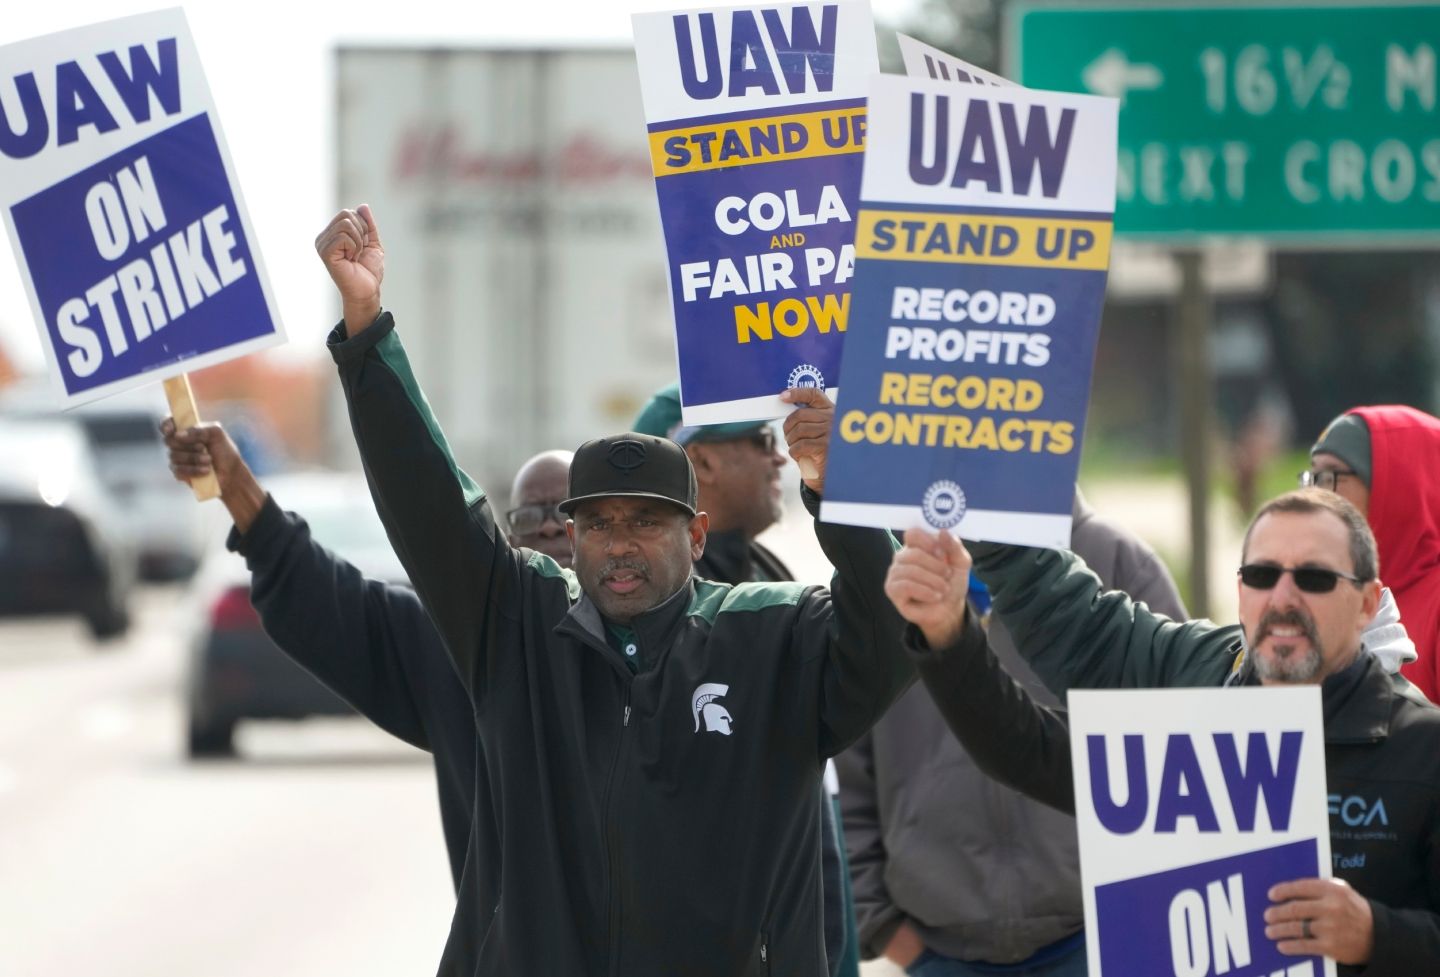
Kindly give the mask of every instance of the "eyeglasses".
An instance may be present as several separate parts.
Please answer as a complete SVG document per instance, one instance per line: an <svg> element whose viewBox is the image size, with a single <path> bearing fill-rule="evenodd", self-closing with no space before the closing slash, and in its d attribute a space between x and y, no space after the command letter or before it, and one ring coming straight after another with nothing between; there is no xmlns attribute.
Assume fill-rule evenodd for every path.
<svg viewBox="0 0 1440 977"><path fill-rule="evenodd" d="M1301 487L1315 487L1334 492L1339 478L1344 476L1359 477L1358 473L1352 470L1309 470L1299 473L1298 479Z"/></svg>
<svg viewBox="0 0 1440 977"><path fill-rule="evenodd" d="M1283 567L1270 564L1246 564L1239 567L1238 574L1241 582L1247 587L1257 590L1269 590L1275 587L1283 574L1290 573L1297 588L1303 592L1314 594L1332 593L1341 578L1356 584L1365 583L1362 579L1344 572L1319 567Z"/></svg>
<svg viewBox="0 0 1440 977"><path fill-rule="evenodd" d="M512 533L519 535L528 535L537 532L548 521L552 520L562 527L566 524L568 517L560 511L558 503L522 505L506 512L505 517Z"/></svg>

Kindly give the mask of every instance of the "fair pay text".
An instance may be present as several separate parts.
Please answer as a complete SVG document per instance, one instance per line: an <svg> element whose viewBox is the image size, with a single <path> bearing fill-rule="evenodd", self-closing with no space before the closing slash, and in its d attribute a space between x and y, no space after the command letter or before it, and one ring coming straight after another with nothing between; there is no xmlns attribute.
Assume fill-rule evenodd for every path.
<svg viewBox="0 0 1440 977"><path fill-rule="evenodd" d="M777 192L764 191L749 198L728 195L717 202L714 212L715 225L726 235L738 236L753 230L768 234L770 250L741 257L682 263L678 268L684 302L793 290L801 286L843 285L853 276L854 246L846 243L837 251L827 247L806 247L804 228L852 219L838 188L827 183L818 190L790 188ZM802 336L812 325L820 332L844 331L849 307L849 291L735 306L736 342ZM801 248L799 261L789 252L786 248Z"/></svg>

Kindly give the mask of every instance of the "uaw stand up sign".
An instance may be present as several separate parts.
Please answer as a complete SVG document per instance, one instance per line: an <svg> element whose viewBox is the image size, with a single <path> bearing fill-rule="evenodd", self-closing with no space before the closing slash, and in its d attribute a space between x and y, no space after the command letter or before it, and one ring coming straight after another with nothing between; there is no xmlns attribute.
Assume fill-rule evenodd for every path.
<svg viewBox="0 0 1440 977"><path fill-rule="evenodd" d="M854 226L866 129L865 87L877 68L873 21L864 0L707 9L636 15L633 24L652 159L669 264L685 425L774 418L790 413L777 394L788 386L835 387L850 308L850 282L854 265Z"/></svg>
<svg viewBox="0 0 1440 977"><path fill-rule="evenodd" d="M870 124L856 234L856 273L840 385L844 390L831 440L822 517L833 522L894 528L927 525L969 538L1042 546L1068 546L1074 486L1106 279L1115 189L1117 103L1110 99L923 78L875 76L869 92Z"/></svg>
<svg viewBox="0 0 1440 977"><path fill-rule="evenodd" d="M1334 961L1282 955L1264 932L1269 888L1283 882L1332 875L1319 688L1303 688L1113 691L1070 691L1069 698L1073 765L1090 975L1106 977L1334 977Z"/></svg>

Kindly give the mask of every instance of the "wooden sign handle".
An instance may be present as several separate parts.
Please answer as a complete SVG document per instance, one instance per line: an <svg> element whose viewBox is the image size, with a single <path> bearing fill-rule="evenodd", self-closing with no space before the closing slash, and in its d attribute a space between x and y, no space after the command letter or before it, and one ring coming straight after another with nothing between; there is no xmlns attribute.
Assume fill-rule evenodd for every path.
<svg viewBox="0 0 1440 977"><path fill-rule="evenodd" d="M178 430L198 425L200 421L194 398L187 375L183 374L163 381L165 391L172 417ZM213 473L190 480L192 490L198 502L221 497L221 492L217 478Z"/></svg>

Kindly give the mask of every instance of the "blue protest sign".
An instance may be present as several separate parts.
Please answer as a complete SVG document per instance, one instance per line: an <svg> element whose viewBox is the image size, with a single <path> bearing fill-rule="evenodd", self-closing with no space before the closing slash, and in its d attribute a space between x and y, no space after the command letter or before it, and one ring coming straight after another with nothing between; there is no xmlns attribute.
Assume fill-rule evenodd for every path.
<svg viewBox="0 0 1440 977"><path fill-rule="evenodd" d="M284 338L213 105L182 12L173 10L95 25L0 48L0 84L13 85L19 100L0 107L0 170L6 226L15 245L53 379L67 407L183 373L282 342Z"/></svg>
<svg viewBox="0 0 1440 977"><path fill-rule="evenodd" d="M1103 297L1113 211L1116 108L1112 100L1003 87L885 76L872 79L870 129L856 237L856 276L840 386L845 390L832 435L822 519L896 528L926 524L970 538L1046 546L1067 545L1074 484Z"/></svg>
<svg viewBox="0 0 1440 977"><path fill-rule="evenodd" d="M634 27L651 153L669 262L684 423L690 425L779 417L789 412L777 395L788 386L835 386L843 337L849 319L854 230L866 129L866 79L877 70L873 24L863 0L820 2L635 15Z"/></svg>
<svg viewBox="0 0 1440 977"><path fill-rule="evenodd" d="M1264 911L1272 905L1268 893L1278 883L1331 876L1323 735L1318 688L1230 689L1101 692L1072 690L1069 699L1077 815L1091 974L1101 977L1153 974L1168 977L1317 977L1334 974L1333 961L1283 955L1265 933Z"/></svg>

